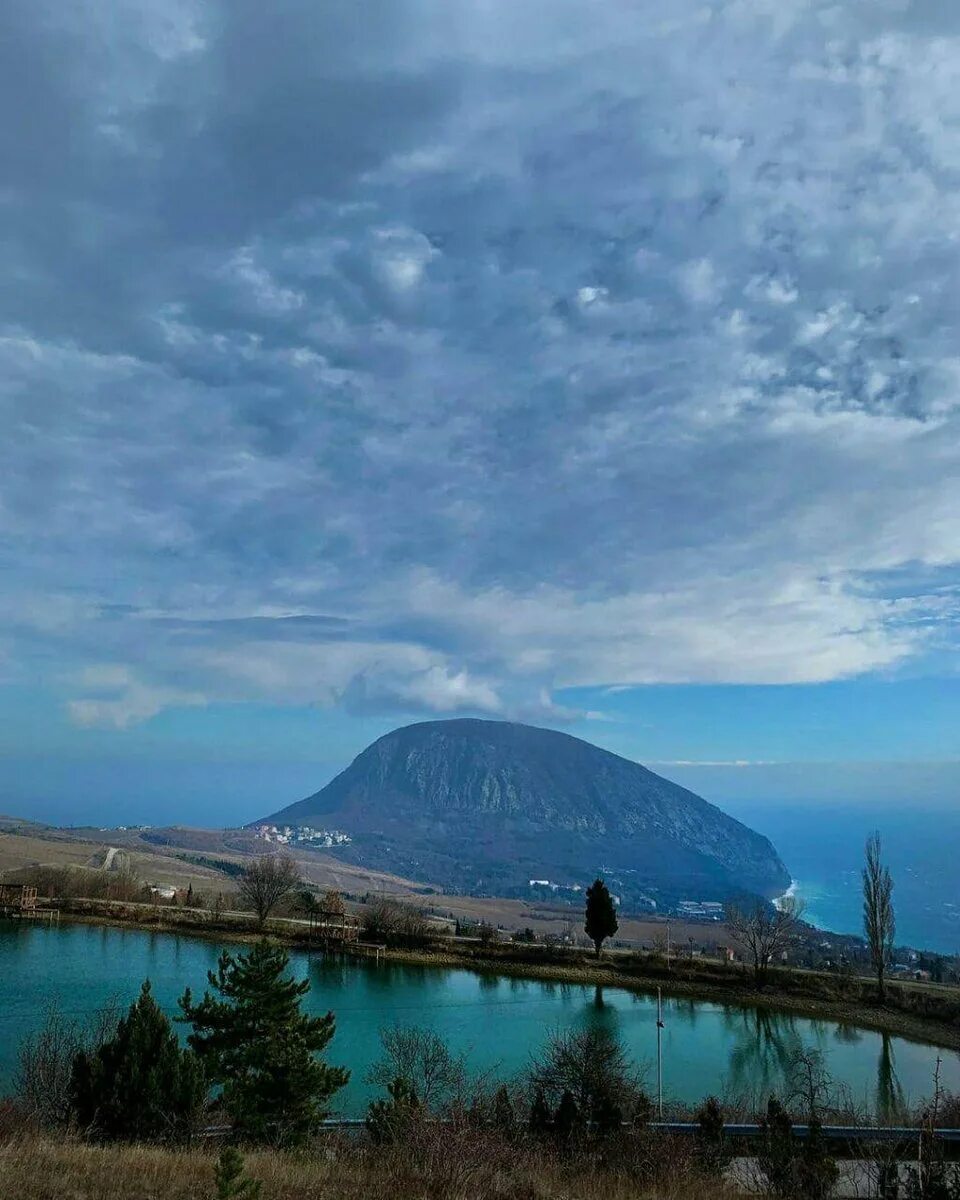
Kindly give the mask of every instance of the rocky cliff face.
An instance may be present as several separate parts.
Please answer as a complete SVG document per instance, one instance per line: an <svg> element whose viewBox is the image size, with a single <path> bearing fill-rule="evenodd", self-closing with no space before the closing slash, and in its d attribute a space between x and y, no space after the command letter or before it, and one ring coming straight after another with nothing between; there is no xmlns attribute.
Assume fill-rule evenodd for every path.
<svg viewBox="0 0 960 1200"><path fill-rule="evenodd" d="M395 730L365 749L348 768L317 793L272 815L268 820L343 829L355 839L343 852L344 857L450 888L517 894L532 877L581 884L602 868L622 880L624 892L665 891L707 900L745 892L771 896L784 891L790 877L770 842L693 793L628 760L566 734L513 723L466 719L422 723Z"/></svg>

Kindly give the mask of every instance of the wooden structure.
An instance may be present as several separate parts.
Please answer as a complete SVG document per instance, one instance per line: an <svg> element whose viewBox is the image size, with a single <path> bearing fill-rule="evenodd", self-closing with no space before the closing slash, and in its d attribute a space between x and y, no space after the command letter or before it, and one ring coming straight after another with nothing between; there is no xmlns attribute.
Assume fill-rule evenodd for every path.
<svg viewBox="0 0 960 1200"><path fill-rule="evenodd" d="M310 936L323 942L325 946L340 946L358 941L360 934L360 923L357 918L348 915L342 911L325 910L320 908L310 913Z"/></svg>
<svg viewBox="0 0 960 1200"><path fill-rule="evenodd" d="M0 883L0 918L59 920L59 909L39 906L37 902L38 896L37 888L31 885L7 883Z"/></svg>
<svg viewBox="0 0 960 1200"><path fill-rule="evenodd" d="M0 916L18 916L33 915L37 909L37 887L28 885L7 883L0 883Z"/></svg>

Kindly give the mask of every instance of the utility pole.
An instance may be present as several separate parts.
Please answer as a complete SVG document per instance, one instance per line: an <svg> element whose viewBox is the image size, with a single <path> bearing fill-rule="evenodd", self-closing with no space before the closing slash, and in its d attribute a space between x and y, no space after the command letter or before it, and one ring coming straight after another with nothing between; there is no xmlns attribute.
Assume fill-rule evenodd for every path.
<svg viewBox="0 0 960 1200"><path fill-rule="evenodd" d="M659 986L657 992L658 997L657 1020L657 1077L658 1099L658 1120L663 1121L662 1071L662 1031L664 1027L662 1016L662 992Z"/></svg>

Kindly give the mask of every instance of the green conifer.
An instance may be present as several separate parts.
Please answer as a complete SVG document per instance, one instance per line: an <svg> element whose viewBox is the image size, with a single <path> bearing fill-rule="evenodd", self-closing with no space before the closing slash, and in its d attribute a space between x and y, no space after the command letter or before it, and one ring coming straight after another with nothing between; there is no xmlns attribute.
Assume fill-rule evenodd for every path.
<svg viewBox="0 0 960 1200"><path fill-rule="evenodd" d="M415 1090L403 1077L398 1076L387 1085L388 1099L377 1099L369 1105L366 1126L375 1144L384 1145L400 1140L419 1107L419 1102Z"/></svg>
<svg viewBox="0 0 960 1200"><path fill-rule="evenodd" d="M610 893L602 879L598 878L586 891L585 921L584 928L587 935L594 943L596 954L600 957L603 941L617 933L618 923L614 903Z"/></svg>
<svg viewBox="0 0 960 1200"><path fill-rule="evenodd" d="M552 1116L543 1089L538 1087L531 1108L528 1123L528 1131L536 1137L543 1137L552 1127Z"/></svg>
<svg viewBox="0 0 960 1200"><path fill-rule="evenodd" d="M201 1063L193 1052L181 1047L169 1021L154 1000L147 980L138 998L121 1021L114 1036L93 1052L81 1051L74 1060L70 1091L70 1108L79 1128L100 1140L149 1141L187 1141L196 1128L208 1094L208 1082Z"/></svg>
<svg viewBox="0 0 960 1200"><path fill-rule="evenodd" d="M194 1026L188 1042L205 1064L213 1081L222 1084L224 1105L233 1123L236 1139L280 1145L294 1144L309 1136L328 1113L327 1102L349 1080L349 1071L329 1066L318 1057L334 1035L335 1023L333 1013L314 1018L301 1012L301 1002L310 985L306 980L298 982L287 974L289 959L284 950L264 942L235 958L226 952L221 955L217 972L207 974L216 996L209 992L195 1005L188 989L180 1001L183 1018Z"/></svg>
<svg viewBox="0 0 960 1200"><path fill-rule="evenodd" d="M262 1186L260 1181L255 1181L244 1174L244 1160L239 1151L233 1146L226 1146L218 1157L215 1170L216 1200L258 1200Z"/></svg>
<svg viewBox="0 0 960 1200"><path fill-rule="evenodd" d="M580 1125L581 1113L572 1092L565 1090L562 1095L554 1117L554 1133L559 1142L569 1142Z"/></svg>

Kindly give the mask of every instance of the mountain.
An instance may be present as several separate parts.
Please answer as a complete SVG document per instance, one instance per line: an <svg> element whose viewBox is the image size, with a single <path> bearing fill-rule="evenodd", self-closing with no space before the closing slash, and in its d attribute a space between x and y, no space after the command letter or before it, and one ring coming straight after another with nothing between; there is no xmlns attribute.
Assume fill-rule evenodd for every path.
<svg viewBox="0 0 960 1200"><path fill-rule="evenodd" d="M345 831L353 840L333 852L367 867L394 872L451 890L504 895L530 895L530 879L580 886L602 869L628 904L647 897L719 900L742 892L772 897L786 890L789 874L769 841L688 790L631 761L567 734L520 724L488 720L460 719L413 724L380 737L322 790L263 819L267 822Z"/></svg>

